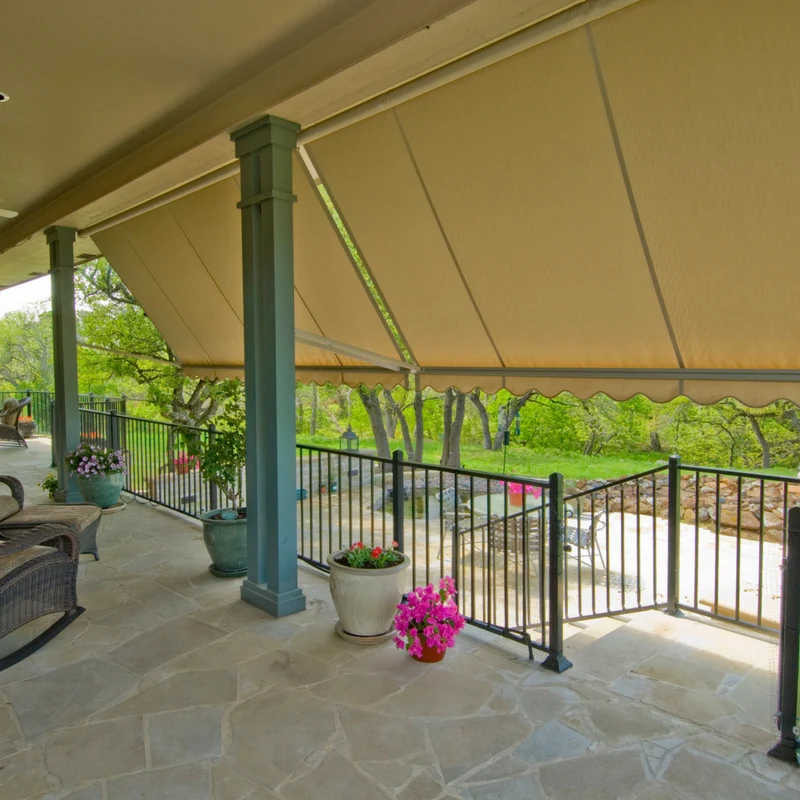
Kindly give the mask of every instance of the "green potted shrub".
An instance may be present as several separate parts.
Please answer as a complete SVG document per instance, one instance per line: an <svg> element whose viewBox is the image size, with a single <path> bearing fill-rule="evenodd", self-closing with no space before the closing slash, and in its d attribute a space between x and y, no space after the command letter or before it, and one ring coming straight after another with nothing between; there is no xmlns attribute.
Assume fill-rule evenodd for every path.
<svg viewBox="0 0 800 800"><path fill-rule="evenodd" d="M216 485L232 507L209 510L201 515L204 542L212 562L208 570L217 577L238 577L247 573L247 528L246 509L243 505L243 474L246 458L246 422L241 383L237 381L226 381L220 384L221 413L215 420L218 430L201 441L196 434L183 433L189 457L196 458L202 475L207 481Z"/></svg>
<svg viewBox="0 0 800 800"><path fill-rule="evenodd" d="M98 505L102 508L108 508L117 504L124 486L126 469L123 451L109 449L84 443L79 446L76 451L68 454L65 460L70 473L76 476L78 488L85 502Z"/></svg>

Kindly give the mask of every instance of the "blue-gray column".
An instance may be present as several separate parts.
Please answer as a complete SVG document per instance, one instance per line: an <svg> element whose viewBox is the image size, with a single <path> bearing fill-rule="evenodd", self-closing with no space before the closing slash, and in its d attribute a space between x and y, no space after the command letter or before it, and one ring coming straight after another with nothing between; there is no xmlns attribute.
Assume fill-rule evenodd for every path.
<svg viewBox="0 0 800 800"><path fill-rule="evenodd" d="M248 573L241 590L241 598L277 617L304 610L306 598L298 587L296 505L293 232L292 157L299 125L271 116L267 116L231 134L241 166L241 195L243 262L245 361L245 384L247 419L247 468Z"/></svg>
<svg viewBox="0 0 800 800"><path fill-rule="evenodd" d="M69 503L82 502L75 478L69 476L64 460L67 453L77 448L80 437L80 427L78 393L77 344L74 285L74 260L73 247L77 232L72 228L54 226L45 230L46 240L49 246L52 308L55 387L55 403L54 428L52 432L59 487L55 498Z"/></svg>

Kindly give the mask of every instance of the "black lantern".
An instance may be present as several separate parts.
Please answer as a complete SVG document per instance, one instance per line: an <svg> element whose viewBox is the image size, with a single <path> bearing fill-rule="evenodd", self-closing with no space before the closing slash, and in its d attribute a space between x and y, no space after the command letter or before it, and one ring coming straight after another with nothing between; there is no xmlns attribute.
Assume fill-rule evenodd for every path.
<svg viewBox="0 0 800 800"><path fill-rule="evenodd" d="M340 449L354 452L359 450L359 438L348 424L348 429L340 436Z"/></svg>

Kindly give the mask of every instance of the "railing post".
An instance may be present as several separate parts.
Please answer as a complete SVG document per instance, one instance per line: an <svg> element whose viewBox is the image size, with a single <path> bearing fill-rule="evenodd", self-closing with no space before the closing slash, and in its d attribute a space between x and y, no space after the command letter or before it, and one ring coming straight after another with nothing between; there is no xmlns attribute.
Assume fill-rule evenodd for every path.
<svg viewBox="0 0 800 800"><path fill-rule="evenodd" d="M778 725L781 739L767 752L771 757L797 764L797 746L796 725L798 698L798 674L800 658L800 593L796 590L800 583L800 506L789 509L786 552L782 566L781 617L778 686Z"/></svg>
<svg viewBox="0 0 800 800"><path fill-rule="evenodd" d="M116 410L112 408L109 412L109 441L110 449L115 450L121 449L119 423L119 418Z"/></svg>
<svg viewBox="0 0 800 800"><path fill-rule="evenodd" d="M394 540L398 542L398 548L401 552L405 552L404 543L404 455L402 450L394 450L392 458L393 523Z"/></svg>
<svg viewBox="0 0 800 800"><path fill-rule="evenodd" d="M124 394L122 394L120 400L120 411L123 415L127 415L127 396Z"/></svg>
<svg viewBox="0 0 800 800"><path fill-rule="evenodd" d="M51 468L56 468L56 436L55 427L56 423L55 400L50 400L50 424L51 446Z"/></svg>
<svg viewBox="0 0 800 800"><path fill-rule="evenodd" d="M209 510L215 510L219 508L218 493L218 486L212 482L209 485L209 502L210 506ZM208 431L209 443L215 435L217 429L215 423L208 424Z"/></svg>
<svg viewBox="0 0 800 800"><path fill-rule="evenodd" d="M680 530L681 508L681 490L680 457L676 455L669 457L668 476L668 543L667 560L667 604L666 613L676 616L679 612L678 606L680 571Z"/></svg>
<svg viewBox="0 0 800 800"><path fill-rule="evenodd" d="M549 654L541 666L561 674L573 665L563 654L563 593L564 547L565 530L564 525L564 499L563 476L557 472L550 476L549 496L548 557L549 565L549 618L548 627L549 631L548 644Z"/></svg>

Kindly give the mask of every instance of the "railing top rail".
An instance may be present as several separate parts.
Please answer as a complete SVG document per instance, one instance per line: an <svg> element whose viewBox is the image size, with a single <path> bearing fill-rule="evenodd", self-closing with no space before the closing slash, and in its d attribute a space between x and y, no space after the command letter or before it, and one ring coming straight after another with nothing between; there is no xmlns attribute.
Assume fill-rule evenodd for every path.
<svg viewBox="0 0 800 800"><path fill-rule="evenodd" d="M604 491L629 482L653 476L668 471L668 466L665 465L661 467L627 476L608 482L568 495L564 497L565 501L580 498L598 492Z"/></svg>
<svg viewBox="0 0 800 800"><path fill-rule="evenodd" d="M796 477L772 475L764 473L742 471L725 468L707 467L684 464L680 464L680 471L720 475L730 477L758 480L773 481L792 484L800 484L800 478Z"/></svg>
<svg viewBox="0 0 800 800"><path fill-rule="evenodd" d="M549 480L515 475L448 467L433 464L414 462L404 462L406 466L453 474L457 476L468 477L472 477L494 481L508 483L516 483L541 488L549 488Z"/></svg>
<svg viewBox="0 0 800 800"><path fill-rule="evenodd" d="M310 451L363 459L366 460L375 461L389 465L393 463L392 459L379 456L375 454L371 454L358 451L351 451L334 448L328 448L320 446L307 444L300 442L296 442L296 447L306 449ZM410 463L404 461L403 463Z"/></svg>

